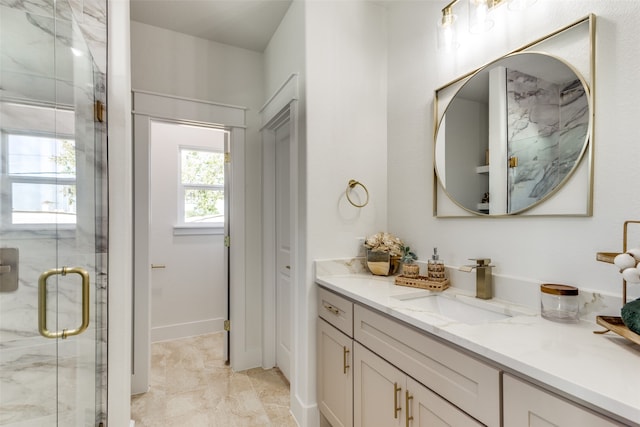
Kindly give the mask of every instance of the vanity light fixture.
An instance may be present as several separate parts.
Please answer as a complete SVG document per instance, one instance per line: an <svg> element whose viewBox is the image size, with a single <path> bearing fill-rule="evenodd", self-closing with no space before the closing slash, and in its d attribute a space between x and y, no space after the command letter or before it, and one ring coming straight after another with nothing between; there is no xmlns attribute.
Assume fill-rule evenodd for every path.
<svg viewBox="0 0 640 427"><path fill-rule="evenodd" d="M496 8L504 4L508 4L510 10L522 10L530 6L538 0L468 0L469 12L468 17L469 31L476 34L488 31L493 27L494 23L491 15ZM457 15L453 13L453 6L460 0L453 0L443 8L441 12L441 16L438 21L438 48L445 50L450 50L458 47L456 29Z"/></svg>
<svg viewBox="0 0 640 427"><path fill-rule="evenodd" d="M456 26L457 16L453 12L453 5L460 0L454 0L442 9L442 15L438 22L438 48L445 50L450 50L458 48Z"/></svg>

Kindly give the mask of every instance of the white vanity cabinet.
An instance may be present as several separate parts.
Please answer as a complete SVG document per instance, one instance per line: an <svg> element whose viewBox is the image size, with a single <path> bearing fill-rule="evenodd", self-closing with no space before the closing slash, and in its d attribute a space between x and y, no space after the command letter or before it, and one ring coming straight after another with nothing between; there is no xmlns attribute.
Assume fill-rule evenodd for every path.
<svg viewBox="0 0 640 427"><path fill-rule="evenodd" d="M319 287L318 312L320 317L317 322L317 396L320 412L332 427L351 427L353 423L353 355L352 324L353 304L349 301Z"/></svg>
<svg viewBox="0 0 640 427"><path fill-rule="evenodd" d="M610 427L623 425L602 417L549 392L541 389L527 382L505 373L503 377L504 427L571 427L575 426L586 427Z"/></svg>
<svg viewBox="0 0 640 427"><path fill-rule="evenodd" d="M434 392L482 423L489 426L499 426L501 422L500 379L500 370L435 339L401 322L364 307L356 304L354 308L354 339Z"/></svg>
<svg viewBox="0 0 640 427"><path fill-rule="evenodd" d="M561 395L542 383L537 383L515 369L482 356L455 343L456 331L450 332L454 342L447 341L446 336L428 332L429 323L423 328L408 320L413 314L394 309L393 303L386 303L384 286L378 287L371 298L362 297L379 283L372 281L366 288L358 282L331 291L319 286L318 318L318 403L322 416L321 425L366 427L471 426L506 427L585 427L640 426L636 420L625 422L623 415L605 406L601 413L596 406L582 405L579 396ZM354 302L341 295L353 296Z"/></svg>
<svg viewBox="0 0 640 427"><path fill-rule="evenodd" d="M479 427L483 425L472 418L397 368L356 342L354 348L354 427L391 427L395 426L430 427L436 426L467 427Z"/></svg>

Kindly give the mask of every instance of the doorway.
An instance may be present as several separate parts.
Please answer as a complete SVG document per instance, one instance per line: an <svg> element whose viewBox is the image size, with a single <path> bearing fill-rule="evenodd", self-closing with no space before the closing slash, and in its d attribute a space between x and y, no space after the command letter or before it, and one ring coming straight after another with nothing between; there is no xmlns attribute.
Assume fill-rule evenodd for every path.
<svg viewBox="0 0 640 427"><path fill-rule="evenodd" d="M228 296L228 273L227 269L228 249L225 242L228 219L231 214L227 206L229 178L225 172L225 155L228 151L229 131L222 128L152 119L150 130L150 226L149 241L151 268L151 342L172 340L222 331L227 318Z"/></svg>
<svg viewBox="0 0 640 427"><path fill-rule="evenodd" d="M233 303L242 301L232 295L244 286L243 246L228 244L233 237L241 239L244 220L244 206L240 191L243 187L243 165L232 162L235 155L242 160L244 133L244 109L206 102L134 91L134 253L134 341L132 394L148 392L150 382L151 342L221 331L234 312L242 314L242 307L236 309ZM229 348L234 341L226 339L225 352L231 357L235 352ZM190 172L198 170L205 173L204 181ZM234 212L233 221L229 221L228 212ZM207 174L215 169L218 174Z"/></svg>
<svg viewBox="0 0 640 427"><path fill-rule="evenodd" d="M303 264L304 254L303 235L299 226L301 213L299 192L303 184L297 179L299 167L298 126L298 74L292 74L268 101L261 111L264 125L261 130L263 149L263 334L263 368L278 366L290 381L293 396L300 380L299 364L296 360L296 343L300 329L297 320L300 313L296 303L307 298L297 285L305 281L305 273Z"/></svg>

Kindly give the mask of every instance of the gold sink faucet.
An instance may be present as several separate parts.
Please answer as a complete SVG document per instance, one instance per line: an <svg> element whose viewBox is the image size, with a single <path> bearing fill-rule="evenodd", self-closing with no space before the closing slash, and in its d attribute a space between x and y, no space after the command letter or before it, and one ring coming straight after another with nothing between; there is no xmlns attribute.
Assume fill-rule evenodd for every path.
<svg viewBox="0 0 640 427"><path fill-rule="evenodd" d="M492 286L492 273L491 268L494 267L491 263L491 259L487 258L480 258L476 259L469 259L477 263L474 265L465 265L459 268L460 271L469 272L475 269L476 271L476 298L483 299L490 299L493 297Z"/></svg>

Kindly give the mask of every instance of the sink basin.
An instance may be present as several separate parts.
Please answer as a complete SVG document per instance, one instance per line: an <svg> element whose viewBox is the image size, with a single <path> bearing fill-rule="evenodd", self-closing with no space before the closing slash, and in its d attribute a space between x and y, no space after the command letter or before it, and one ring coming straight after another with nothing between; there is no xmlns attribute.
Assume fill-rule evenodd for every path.
<svg viewBox="0 0 640 427"><path fill-rule="evenodd" d="M403 302L403 306L410 309L434 313L452 320L468 324L475 324L506 319L514 316L528 314L518 311L514 311L513 308L501 303L490 300L480 300L475 298L462 295L425 294L421 293L396 296L392 297Z"/></svg>

